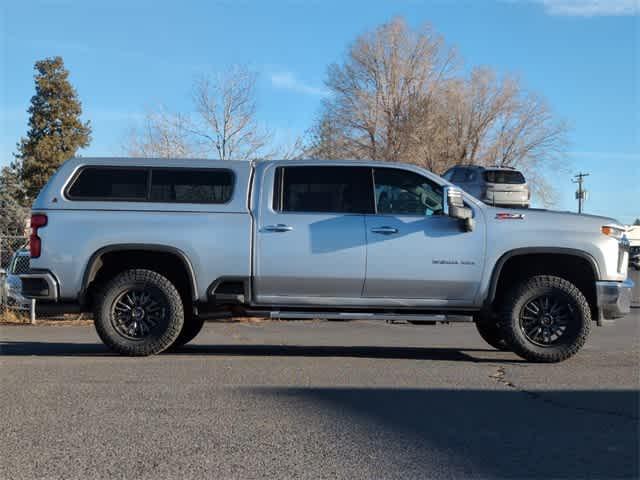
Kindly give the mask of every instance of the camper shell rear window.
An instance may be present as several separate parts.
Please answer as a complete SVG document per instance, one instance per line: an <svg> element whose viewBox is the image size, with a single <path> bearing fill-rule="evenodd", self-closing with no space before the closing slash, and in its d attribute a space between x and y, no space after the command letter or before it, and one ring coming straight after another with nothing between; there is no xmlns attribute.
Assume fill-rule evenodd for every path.
<svg viewBox="0 0 640 480"><path fill-rule="evenodd" d="M170 203L218 204L228 203L232 198L235 179L233 171L226 169L193 169L185 168L89 166L79 170L70 183L65 192L66 197L74 201L116 201Z"/></svg>

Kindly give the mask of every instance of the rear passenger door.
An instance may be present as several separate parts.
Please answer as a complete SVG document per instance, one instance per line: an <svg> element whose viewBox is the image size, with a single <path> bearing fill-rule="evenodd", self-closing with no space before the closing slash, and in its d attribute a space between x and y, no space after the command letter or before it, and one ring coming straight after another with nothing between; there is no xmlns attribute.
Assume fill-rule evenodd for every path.
<svg viewBox="0 0 640 480"><path fill-rule="evenodd" d="M326 304L341 303L348 298L360 298L364 284L366 259L365 214L373 212L373 183L370 168L354 166L287 166L265 168L260 203L260 212L257 220L254 291L257 302L267 304Z"/></svg>

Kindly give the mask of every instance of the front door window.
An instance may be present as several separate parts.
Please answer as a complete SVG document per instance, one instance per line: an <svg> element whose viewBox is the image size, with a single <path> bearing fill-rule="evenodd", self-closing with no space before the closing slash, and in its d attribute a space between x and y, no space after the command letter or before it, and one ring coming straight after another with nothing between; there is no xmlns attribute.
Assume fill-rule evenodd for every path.
<svg viewBox="0 0 640 480"><path fill-rule="evenodd" d="M443 192L442 187L422 176L410 171L391 168L376 168L374 172L376 205L378 214L424 216L439 215L443 214Z"/></svg>

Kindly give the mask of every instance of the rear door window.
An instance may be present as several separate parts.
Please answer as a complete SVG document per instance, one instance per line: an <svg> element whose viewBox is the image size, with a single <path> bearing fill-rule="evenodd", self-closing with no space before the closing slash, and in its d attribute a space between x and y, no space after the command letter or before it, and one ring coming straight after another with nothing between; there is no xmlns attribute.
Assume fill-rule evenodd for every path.
<svg viewBox="0 0 640 480"><path fill-rule="evenodd" d="M525 179L521 172L517 171L507 170L486 170L484 174L485 181L489 183L508 184L525 184Z"/></svg>
<svg viewBox="0 0 640 480"><path fill-rule="evenodd" d="M145 200L147 195L147 189L148 169L100 167L88 167L81 170L81 171L67 191L67 196L73 200L107 200L136 201Z"/></svg>
<svg viewBox="0 0 640 480"><path fill-rule="evenodd" d="M371 169L367 167L329 166L296 166L294 167L279 167L276 176L276 183L274 203L274 210L284 212L333 213L373 213L373 190Z"/></svg>

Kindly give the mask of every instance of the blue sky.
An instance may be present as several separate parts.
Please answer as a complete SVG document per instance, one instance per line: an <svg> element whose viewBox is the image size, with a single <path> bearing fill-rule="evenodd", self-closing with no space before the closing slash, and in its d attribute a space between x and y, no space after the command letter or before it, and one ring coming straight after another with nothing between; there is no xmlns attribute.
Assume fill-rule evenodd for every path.
<svg viewBox="0 0 640 480"><path fill-rule="evenodd" d="M340 60L355 36L401 14L414 26L429 21L461 55L467 68L480 64L519 75L526 87L545 96L556 113L571 124L568 171L553 173L553 180L561 195L557 208L576 209L570 176L579 170L591 172L586 184L591 193L586 212L611 215L627 223L640 216L640 0L437 0L359 1L308 0L268 1L230 0L207 1L111 0L107 2L68 0L35 0L19 2L4 1L0 9L0 166L10 162L18 138L26 133L28 104L33 91L33 62L47 56L62 55L71 74L71 80L83 101L84 115L93 124L93 143L81 153L86 156L121 155L127 129L140 120L145 110L161 103L173 110L189 112L191 85L198 75L220 71L234 64L245 64L259 73L258 90L259 118L275 130L282 141L292 139L310 126L325 91L323 84L327 65Z"/></svg>

